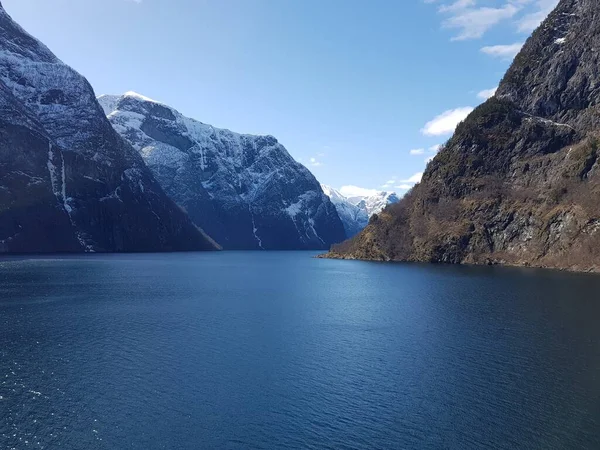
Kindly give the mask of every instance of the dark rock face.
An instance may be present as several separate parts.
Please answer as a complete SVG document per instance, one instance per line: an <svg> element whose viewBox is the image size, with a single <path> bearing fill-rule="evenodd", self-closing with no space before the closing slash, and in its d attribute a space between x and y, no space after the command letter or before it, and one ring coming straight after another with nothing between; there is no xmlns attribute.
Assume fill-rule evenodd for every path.
<svg viewBox="0 0 600 450"><path fill-rule="evenodd" d="M60 193L55 193L49 169L51 165L60 166L60 151L52 149L51 141L35 118L29 116L9 90L0 81L0 252L26 252L79 251L83 250L69 217L62 204Z"/></svg>
<svg viewBox="0 0 600 450"><path fill-rule="evenodd" d="M505 76L497 92L497 97L508 100L521 110L532 115L571 125L578 130L585 131L598 128L600 124L600 112L595 108L599 102L598 87L599 79L597 67L600 62L600 21L597 16L600 11L598 3L594 0L563 0L540 27L535 32L517 57Z"/></svg>
<svg viewBox="0 0 600 450"><path fill-rule="evenodd" d="M121 96L101 96L99 100L115 130L137 150L169 196L188 213L192 220L226 249L327 249L331 244L343 241L346 235L336 209L311 173L292 158L284 147L272 136L243 135L213 127L183 116L174 109L137 94L131 92Z"/></svg>
<svg viewBox="0 0 600 450"><path fill-rule="evenodd" d="M585 271L600 271L600 208L596 199L600 193L600 173L598 167L600 119L598 105L600 98L600 74L597 69L600 44L600 5L593 0L562 0L556 9L530 38L505 76L495 96L475 110L457 129L455 134L426 169L423 179L405 198L373 218L365 231L352 240L333 248L329 256L342 258L459 263L523 265Z"/></svg>
<svg viewBox="0 0 600 450"><path fill-rule="evenodd" d="M114 131L104 115L89 84L82 76L61 62L42 44L17 25L0 6L0 215L0 252L100 251L105 252L195 250L214 249L215 245L164 193L137 152Z"/></svg>

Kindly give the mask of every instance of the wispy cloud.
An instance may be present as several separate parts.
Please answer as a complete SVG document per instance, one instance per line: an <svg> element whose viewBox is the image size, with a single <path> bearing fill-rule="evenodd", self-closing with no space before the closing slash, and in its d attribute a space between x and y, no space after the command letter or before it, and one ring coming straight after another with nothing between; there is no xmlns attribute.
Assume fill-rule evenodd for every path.
<svg viewBox="0 0 600 450"><path fill-rule="evenodd" d="M423 174L423 172L420 172L416 173L407 179L403 180L400 180L401 183L408 184L415 184L420 182L422 178Z"/></svg>
<svg viewBox="0 0 600 450"><path fill-rule="evenodd" d="M351 185L345 185L340 188L340 193L346 197L355 197L359 196L364 197L376 195L379 191L372 189L362 188L357 186Z"/></svg>
<svg viewBox="0 0 600 450"><path fill-rule="evenodd" d="M434 154L429 156L425 159L425 163L427 164L432 160L434 159L436 154L441 150L442 146L441 144L437 144L430 147L429 146L428 152Z"/></svg>
<svg viewBox="0 0 600 450"><path fill-rule="evenodd" d="M363 188L353 185L348 185L340 187L340 192L347 197L355 197L359 196L363 197L376 195L383 191L389 192L394 191L404 193L399 191L408 191L415 185L420 182L423 175L421 171L405 179L397 176L390 177L385 183L380 186L380 190ZM431 149L427 150L431 152Z"/></svg>
<svg viewBox="0 0 600 450"><path fill-rule="evenodd" d="M322 160L326 158L327 154L325 151L319 151L315 153L314 152L313 156L309 157L306 165L315 168L324 166L325 164ZM330 147L323 147L323 149L328 148Z"/></svg>
<svg viewBox="0 0 600 450"><path fill-rule="evenodd" d="M537 0L535 3L537 10L521 17L517 22L517 27L519 32L529 33L539 26L540 24L557 5L559 0Z"/></svg>
<svg viewBox="0 0 600 450"><path fill-rule="evenodd" d="M415 156L421 156L427 154L435 154L440 150L441 146L440 144L436 144L426 149L424 148L413 149L409 151L410 155ZM395 183L395 180L391 180L386 183L387 185L391 185ZM432 156L428 156L425 161L427 162L434 157Z"/></svg>
<svg viewBox="0 0 600 450"><path fill-rule="evenodd" d="M494 57L508 60L512 59L516 56L523 46L523 42L512 43L514 44L503 45L485 46L480 49L481 52L490 56Z"/></svg>
<svg viewBox="0 0 600 450"><path fill-rule="evenodd" d="M479 99L486 100L494 96L497 90L497 87L494 87L494 88L482 90L483 91L478 92L477 96Z"/></svg>
<svg viewBox="0 0 600 450"><path fill-rule="evenodd" d="M388 190L392 188L397 182L397 177L394 176L394 177L388 180L383 184L380 187L385 190Z"/></svg>
<svg viewBox="0 0 600 450"><path fill-rule="evenodd" d="M422 0L426 3L439 5L437 8L439 13L446 17L442 21L442 27L457 30L457 34L452 37L452 41L458 41L481 38L491 29L502 23L509 21L513 24L518 32L529 33L535 29L557 5L559 0L470 0Z"/></svg>
<svg viewBox="0 0 600 450"><path fill-rule="evenodd" d="M324 164L315 157L311 157L309 160L309 165L312 167L319 167L323 165Z"/></svg>
<svg viewBox="0 0 600 450"><path fill-rule="evenodd" d="M477 6L476 0L456 0L455 2L440 6L438 11L449 16L442 23L442 27L450 29L457 29L457 34L451 40L458 41L481 38L486 32L503 21L514 17L520 11L521 6L509 2L504 5L499 7Z"/></svg>
<svg viewBox="0 0 600 450"><path fill-rule="evenodd" d="M458 124L464 120L474 109L471 107L461 107L445 111L437 116L426 124L421 131L425 136L438 136L450 134L454 132Z"/></svg>

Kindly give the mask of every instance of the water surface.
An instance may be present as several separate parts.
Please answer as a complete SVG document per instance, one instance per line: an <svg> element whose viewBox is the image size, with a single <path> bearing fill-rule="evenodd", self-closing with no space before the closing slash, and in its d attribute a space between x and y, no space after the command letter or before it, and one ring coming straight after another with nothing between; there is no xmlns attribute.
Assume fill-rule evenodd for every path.
<svg viewBox="0 0 600 450"><path fill-rule="evenodd" d="M600 277L533 270L390 264L319 260L304 252L224 252L216 254L121 255L0 259L0 448L97 449L280 449L291 448L382 449L533 449L600 448Z"/></svg>

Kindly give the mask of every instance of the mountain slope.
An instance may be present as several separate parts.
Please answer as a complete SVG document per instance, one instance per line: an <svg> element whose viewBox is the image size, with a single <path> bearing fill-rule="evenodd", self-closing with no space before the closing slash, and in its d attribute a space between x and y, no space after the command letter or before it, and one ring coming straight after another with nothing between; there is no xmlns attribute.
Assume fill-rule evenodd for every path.
<svg viewBox="0 0 600 450"><path fill-rule="evenodd" d="M348 198L336 190L329 186L321 185L324 192L331 200L335 206L341 219L348 237L353 237L361 231L367 226L370 217L381 212L386 207L391 204L395 203L399 200L396 194L392 192L380 192L371 196L356 196Z"/></svg>
<svg viewBox="0 0 600 450"><path fill-rule="evenodd" d="M186 117L172 108L130 91L122 96L102 95L99 100L113 126L141 155L169 196L187 212L195 223L204 229L226 249L324 249L345 239L345 232L336 210L312 174L305 167L293 160L285 148L272 136L243 135L210 126Z"/></svg>
<svg viewBox="0 0 600 450"><path fill-rule="evenodd" d="M164 193L138 154L115 133L103 113L87 80L59 60L42 44L17 25L0 5L0 94L2 105L0 144L1 171L0 176L0 251L10 252L59 251L149 251L214 249L214 245Z"/></svg>
<svg viewBox="0 0 600 450"><path fill-rule="evenodd" d="M56 189L52 168L60 165L60 161L55 155L52 142L36 119L27 112L4 84L0 83L0 252L23 252L82 251L83 247L77 238L76 231L63 204L60 191Z"/></svg>
<svg viewBox="0 0 600 450"><path fill-rule="evenodd" d="M378 214L389 205L396 203L400 200L395 192L390 192L382 191L373 195L365 196L358 196L348 197L349 201L365 211L369 217L373 216L374 214Z"/></svg>
<svg viewBox="0 0 600 450"><path fill-rule="evenodd" d="M361 231L368 224L369 216L366 210L349 201L349 200L338 191L330 187L331 186L321 185L324 192L330 199L336 208L344 227L347 236L352 237Z"/></svg>
<svg viewBox="0 0 600 450"><path fill-rule="evenodd" d="M600 190L600 173L598 166L600 119L600 77L598 70L600 39L600 8L595 0L563 0L526 43L502 81L496 95L478 108L458 127L454 135L427 168L421 182L401 201L379 214L359 236L332 249L331 257L385 260L524 265L586 271L600 271L600 208L597 201Z"/></svg>

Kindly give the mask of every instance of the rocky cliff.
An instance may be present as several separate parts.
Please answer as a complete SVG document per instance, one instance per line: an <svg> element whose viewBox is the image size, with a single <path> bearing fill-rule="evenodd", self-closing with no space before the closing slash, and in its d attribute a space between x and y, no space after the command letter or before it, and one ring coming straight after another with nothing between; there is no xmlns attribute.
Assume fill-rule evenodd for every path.
<svg viewBox="0 0 600 450"><path fill-rule="evenodd" d="M173 108L138 94L131 92L121 96L104 95L98 98L115 130L137 150L169 196L189 214L192 220L226 249L324 249L347 238L343 226L335 208L310 171L293 159L282 145L273 136L257 136L240 134L208 125L184 116Z"/></svg>
<svg viewBox="0 0 600 450"><path fill-rule="evenodd" d="M600 4L595 0L563 0L528 40L503 79L495 96L475 110L457 129L454 135L428 166L421 182L404 199L375 216L363 233L331 250L330 257L383 260L520 265L586 271L600 271L600 173L598 159L600 148Z"/></svg>
<svg viewBox="0 0 600 450"><path fill-rule="evenodd" d="M113 251L213 250L215 246L165 194L137 152L114 131L104 115L88 82L79 74L56 58L50 50L16 24L0 4L0 252Z"/></svg>

